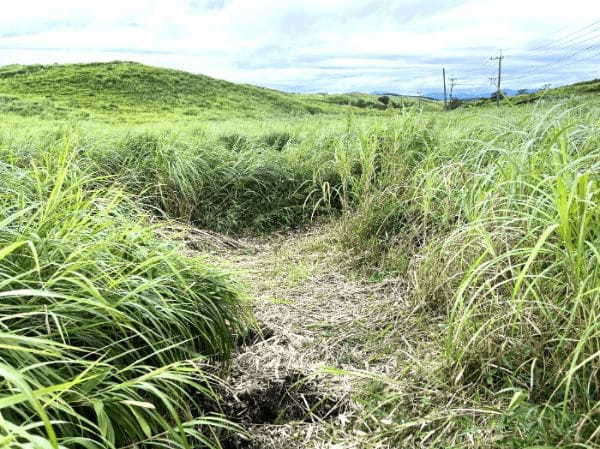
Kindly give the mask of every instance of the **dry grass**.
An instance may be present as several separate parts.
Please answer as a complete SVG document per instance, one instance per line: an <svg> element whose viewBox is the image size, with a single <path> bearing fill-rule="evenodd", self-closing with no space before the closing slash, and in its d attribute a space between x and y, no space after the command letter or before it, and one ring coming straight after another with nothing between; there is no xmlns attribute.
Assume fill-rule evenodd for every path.
<svg viewBox="0 0 600 449"><path fill-rule="evenodd" d="M494 428L489 426L488 433L464 436L462 424L454 419L461 416L482 423L500 412L477 410L465 387L446 378L441 355L441 320L426 316L405 299L403 283L399 278L373 282L346 269L349 256L333 244L335 227L325 224L294 233L274 234L267 237L235 240L235 244L222 245L216 236L198 232L194 235L205 243L189 242L194 247L212 247L211 261L237 273L249 290L258 331L245 339L222 375L228 387L222 392L227 415L235 419L236 414L252 436L252 440L236 439L226 447L243 448L388 448L392 439L402 443L402 447L435 447L440 442L472 442L471 447L483 447L474 438L488 442L494 438ZM272 410L277 417L269 422L251 422L265 418L248 410ZM395 420L399 416L407 417L400 431Z"/></svg>

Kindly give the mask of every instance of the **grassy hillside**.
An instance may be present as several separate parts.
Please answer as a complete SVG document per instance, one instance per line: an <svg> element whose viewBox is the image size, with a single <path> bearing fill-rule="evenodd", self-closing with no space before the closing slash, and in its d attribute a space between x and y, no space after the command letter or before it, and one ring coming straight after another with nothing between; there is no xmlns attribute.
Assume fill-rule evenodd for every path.
<svg viewBox="0 0 600 449"><path fill-rule="evenodd" d="M242 85L181 71L152 67L130 62L54 65L13 65L0 68L0 112L12 112L25 116L38 115L51 118L73 117L82 119L91 118L113 119L117 116L134 121L147 121L156 118L181 117L191 119L222 119L236 117L338 113L350 108L359 111L378 109L382 107L375 96L361 96L295 95L249 85Z"/></svg>
<svg viewBox="0 0 600 449"><path fill-rule="evenodd" d="M584 101L588 104L595 101L600 91L600 80L590 80L558 87L545 89L534 93L530 93L513 96L502 99L503 105L514 106L518 106L536 102L542 100L557 101L573 99L580 104ZM488 106L496 104L496 100L487 99L477 99L464 101L463 105L468 107L477 106Z"/></svg>
<svg viewBox="0 0 600 449"><path fill-rule="evenodd" d="M581 103L583 101L590 102L594 102L600 91L600 80L590 80L560 87L547 89L536 93L518 96L513 99L516 104L525 104L525 103L538 101L542 99L557 100L565 100L570 98L577 97L577 102Z"/></svg>
<svg viewBox="0 0 600 449"><path fill-rule="evenodd" d="M206 417L200 405L217 400L201 362L227 359L247 320L236 280L203 259L184 257L184 247L156 236L169 234L160 222L174 219L225 233L262 233L308 225L316 216L330 219L333 231L322 251L334 245L346 255L339 269L395 283L391 299L406 306L403 313L373 327L368 346L396 360L382 371L356 373L359 392L351 398L363 418L339 424L366 448L397 447L444 448L597 447L599 443L600 292L600 108L594 94L597 83L584 83L528 103L503 102L503 108L463 108L447 113L427 103L386 108L370 107L371 96L291 95L138 64L117 63L58 66L11 66L0 70L3 107L0 128L0 403L0 438L11 449L38 447L155 447L205 447L226 423L217 417ZM324 113L312 114L308 107L319 107Z"/></svg>

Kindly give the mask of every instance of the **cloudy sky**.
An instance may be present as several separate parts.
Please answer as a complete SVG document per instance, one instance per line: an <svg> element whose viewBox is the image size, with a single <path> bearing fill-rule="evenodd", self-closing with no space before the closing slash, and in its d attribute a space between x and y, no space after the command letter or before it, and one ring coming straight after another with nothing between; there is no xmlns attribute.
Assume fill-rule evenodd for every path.
<svg viewBox="0 0 600 449"><path fill-rule="evenodd" d="M498 64L489 59L503 50L506 87L533 87L548 83L555 85L600 76L600 0L186 0L20 0L4 5L0 17L0 64L131 60L159 66L176 68L230 80L295 91L321 92L360 91L428 92L440 90L442 66L447 68L448 76L457 78L457 89L491 89L489 80Z"/></svg>

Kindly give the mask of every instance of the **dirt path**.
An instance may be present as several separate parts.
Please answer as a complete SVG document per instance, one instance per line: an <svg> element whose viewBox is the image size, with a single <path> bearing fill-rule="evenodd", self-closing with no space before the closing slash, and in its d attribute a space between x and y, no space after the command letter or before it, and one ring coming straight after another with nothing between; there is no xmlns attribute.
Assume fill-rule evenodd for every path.
<svg viewBox="0 0 600 449"><path fill-rule="evenodd" d="M474 398L468 383L463 383L460 377L450 377L444 354L445 317L406 299L407 285L400 278L374 282L352 273L353 259L334 244L335 227L322 225L298 232L272 235L258 239L234 239L210 232L175 225L164 230L171 238L184 239L190 255L207 257L210 262L232 272L244 285L256 322L255 331L241 339L233 358L217 374L223 379L221 413L240 424L246 434L234 435L222 442L223 449L373 449L442 447L486 448L505 437L497 421L507 404L495 396Z"/></svg>
<svg viewBox="0 0 600 449"><path fill-rule="evenodd" d="M307 231L253 240L233 240L202 231L188 239L193 247L208 250L212 261L235 272L247 287L259 332L248 337L240 346L225 376L228 389L222 393L226 401L222 412L242 423L252 436L251 440L235 437L225 444L225 448L360 448L360 436L365 433L364 424L356 418L361 415L360 385L366 383L363 376L341 374L332 370L343 370L385 374L396 369L398 348L403 346L402 337L397 330L406 326L406 306L397 281L369 282L343 273L340 267L348 256L334 250L327 237L330 230L322 226Z"/></svg>

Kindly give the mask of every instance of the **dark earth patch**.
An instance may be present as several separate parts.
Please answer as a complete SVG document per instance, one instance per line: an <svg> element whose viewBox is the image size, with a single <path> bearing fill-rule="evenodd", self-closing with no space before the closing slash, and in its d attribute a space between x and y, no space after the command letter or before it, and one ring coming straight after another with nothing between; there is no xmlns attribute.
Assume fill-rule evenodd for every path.
<svg viewBox="0 0 600 449"><path fill-rule="evenodd" d="M270 328L266 326L258 326L250 328L244 335L238 336L236 343L238 347L249 346L253 345L261 341L267 340L275 335L275 332Z"/></svg>
<svg viewBox="0 0 600 449"><path fill-rule="evenodd" d="M345 411L346 402L338 400L326 394L315 377L307 377L298 371L292 371L280 378L275 378L255 384L253 387L241 392L229 391L223 392L223 399L220 405L222 413L233 421L238 423L247 429L256 425L268 425L281 426L285 424L302 422L307 423L333 419ZM259 449L263 447L258 439L248 439L240 435L231 435L221 442L224 449Z"/></svg>

